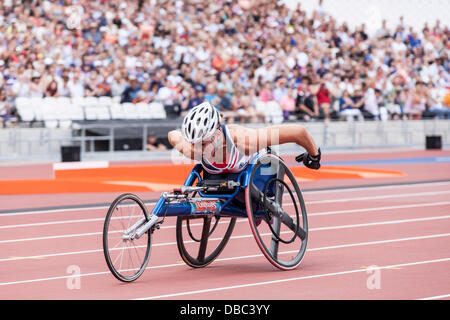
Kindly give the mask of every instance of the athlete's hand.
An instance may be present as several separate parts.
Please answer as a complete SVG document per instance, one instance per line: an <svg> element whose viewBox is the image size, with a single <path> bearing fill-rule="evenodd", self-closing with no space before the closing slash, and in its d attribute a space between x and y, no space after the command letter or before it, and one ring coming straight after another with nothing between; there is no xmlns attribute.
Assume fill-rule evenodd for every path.
<svg viewBox="0 0 450 320"><path fill-rule="evenodd" d="M304 165L309 168L314 169L316 170L320 168L321 152L320 147L318 150L318 155L314 156L312 156L306 152L298 156L294 159L298 162L303 162Z"/></svg>

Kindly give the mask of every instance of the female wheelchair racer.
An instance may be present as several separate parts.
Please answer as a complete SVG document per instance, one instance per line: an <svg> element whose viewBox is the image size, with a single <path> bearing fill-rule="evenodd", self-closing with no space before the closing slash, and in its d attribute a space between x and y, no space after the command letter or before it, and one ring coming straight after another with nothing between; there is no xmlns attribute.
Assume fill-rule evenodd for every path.
<svg viewBox="0 0 450 320"><path fill-rule="evenodd" d="M201 162L194 167L181 188L163 194L150 214L142 200L132 194L125 194L118 197L111 205L104 224L103 241L105 258L108 266L115 277L122 281L129 282L135 280L143 273L150 257L151 237L155 229L159 229L166 216L177 216L176 231L178 249L183 261L192 267L203 267L211 263L222 251L230 238L238 217L247 217L254 237L264 256L276 267L283 270L293 269L299 265L306 251L307 235L308 230L305 205L296 179L280 157L272 152L270 146L288 143L296 143L307 151L295 158L311 169L320 169L321 152L305 128L299 124L271 126L258 129L252 129L237 125L229 125L221 124L219 111L206 101L190 110L182 122L181 131L175 130L168 133L169 142L181 153L187 157ZM137 218L122 214L127 221L120 226L118 231L112 225L122 216L115 216L120 207L130 208L134 205L144 214ZM230 218L229 225L225 225L223 239L213 238L218 244L211 249L209 243L222 218ZM193 235L196 224L191 223L196 219L204 219L199 238ZM135 251L133 266L125 266L123 261L126 257ZM192 243L198 243L193 254L189 251ZM286 250L282 251L280 245L287 245ZM211 223L214 216L215 222L211 229ZM286 241L286 233L292 234ZM140 261L136 267L134 264L136 260ZM291 217L293 208L295 219ZM144 247L142 254L137 252ZM287 260L281 257L289 255Z"/></svg>

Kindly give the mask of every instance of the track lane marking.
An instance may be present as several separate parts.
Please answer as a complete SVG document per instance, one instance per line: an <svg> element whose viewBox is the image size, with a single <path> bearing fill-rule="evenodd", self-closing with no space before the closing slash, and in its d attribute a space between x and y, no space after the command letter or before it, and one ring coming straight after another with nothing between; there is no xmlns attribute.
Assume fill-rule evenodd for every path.
<svg viewBox="0 0 450 320"><path fill-rule="evenodd" d="M438 238L450 236L450 233L445 233L443 234L436 234L403 238L384 240L356 243L329 246L307 249L307 251L319 251L343 248L382 244L406 241L409 241ZM74 276L69 275L60 276L18 281L0 283L0 286L46 281L63 279L67 279ZM214 261L214 263L238 260L252 258L264 257L262 253L256 254L243 256L223 258L219 258ZM183 266L187 265L183 262L182 263L178 263L155 266L147 266L145 270L154 269L161 269L173 267ZM101 272L80 274L76 275L82 277L91 276L95 276L99 275L110 274L110 271L103 271ZM292 251L284 251L279 254L287 254L292 253ZM89 250L80 253L91 253L93 250ZM97 252L102 250L95 250Z"/></svg>
<svg viewBox="0 0 450 320"><path fill-rule="evenodd" d="M441 299L450 298L450 294L445 294L443 295L435 296L423 298L415 299L418 300L434 300Z"/></svg>
<svg viewBox="0 0 450 320"><path fill-rule="evenodd" d="M362 227L366 226L399 223L409 222L426 221L440 219L445 219L450 218L450 215L446 215L444 216L438 216L421 218L394 220L385 221L370 223L348 225L320 227L316 228L310 228L309 231L327 230L338 229L353 227ZM102 235L104 232L92 232L90 233L70 234L28 238L14 239L4 240L0 240L0 244L12 243L17 242L33 241L42 240L57 239L79 237L90 236L94 236ZM389 207L369 208L354 210L355 211L349 210L342 212L327 212L314 214L317 215L334 214L343 213L365 211L378 211L396 208L400 208L398 206L394 207L393 206ZM434 204L410 205L404 206L404 208L427 206L440 205L443 203L436 203ZM165 228L175 228L175 226L168 226ZM450 202L445 202L445 204L449 204ZM242 221L246 221L244 218Z"/></svg>
<svg viewBox="0 0 450 320"><path fill-rule="evenodd" d="M401 184L382 186L369 186L365 185L358 187L353 186L346 188L346 187L338 189L322 190L302 190L302 194L316 194L341 192L345 192L354 190L361 191L377 189L407 188L424 186L434 186L449 185L450 182L422 182L420 183L405 184ZM56 213L60 213L76 211L83 211L101 209L101 210L109 208L109 205L91 205L91 206L75 208L68 208L52 209L38 210L32 209L29 211L6 213L7 212L0 213L0 218L6 216L26 215L37 214ZM157 200L149 200L143 202L148 205L156 204Z"/></svg>
<svg viewBox="0 0 450 320"><path fill-rule="evenodd" d="M276 284L280 283L297 281L307 279L321 278L325 277L350 274L355 273L367 272L366 270L358 269L344 271L331 273L297 277L259 282L243 284L231 286L197 290L154 296L132 299L135 300L146 300L163 299L167 298L198 294L203 293L213 292L251 287L258 286ZM411 266L434 263L445 262L450 261L450 258L443 258L440 259L420 261L398 264L382 266L379 266L379 269L389 269L394 268Z"/></svg>
<svg viewBox="0 0 450 320"><path fill-rule="evenodd" d="M420 195L432 195L430 196L445 194L450 194L450 191L442 191L438 192L416 193L404 194L388 195L368 197L353 198L349 198L334 200L329 200L307 201L307 205L327 203L338 202L349 202L360 201L385 199L409 197L416 197ZM440 202L411 204L392 206L373 208L357 209L332 211L321 213L308 213L308 216L326 215L330 214L347 213L357 212L362 210L367 211L385 210L390 209L405 208L421 206L432 206L450 204L450 201L442 201ZM104 217L99 218L81 219L65 220L61 220L46 222L41 222L24 224L8 225L4 225L0 226L0 229L5 229L26 227L30 227L51 225L75 223L92 222L105 221ZM288 206L292 206L292 202L285 205ZM167 227L168 226L163 226L162 228Z"/></svg>
<svg viewBox="0 0 450 320"><path fill-rule="evenodd" d="M356 245L350 244L332 246L324 247L322 249L312 248L306 250L308 251L312 251L328 249L337 248L357 246L362 245L377 244L410 240L423 239L443 237L450 236L450 233L445 233L443 234L439 234L424 236L412 237L389 240L383 240L367 242L357 243ZM85 250L66 252L47 254L29 256L21 257L14 257L4 258L0 259L0 262L4 262L21 260L36 259L41 259L53 257L67 256L70 255L86 254L103 252L103 249L93 249L89 250ZM165 246L176 245L176 242L165 242L161 243L153 244L152 247L160 247ZM248 235L234 236L230 237L230 240L235 240L245 238L250 238L254 235L250 234ZM219 241L223 238L211 238L210 241ZM260 255L254 255L252 256L244 256L247 257L255 257ZM186 243L194 243L194 241L186 241ZM137 248L141 248L145 246L137 246ZM219 258L214 261L221 261ZM293 253L289 251L288 253Z"/></svg>

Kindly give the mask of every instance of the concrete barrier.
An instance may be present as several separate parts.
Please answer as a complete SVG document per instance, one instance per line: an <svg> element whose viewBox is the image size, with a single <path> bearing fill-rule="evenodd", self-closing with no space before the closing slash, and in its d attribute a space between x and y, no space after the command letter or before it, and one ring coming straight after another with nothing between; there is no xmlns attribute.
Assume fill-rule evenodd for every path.
<svg viewBox="0 0 450 320"><path fill-rule="evenodd" d="M425 148L426 136L441 136L443 149L450 147L450 120L445 120L434 119L428 120L394 121L334 122L327 124L320 122L300 123L306 127L321 148L329 150L336 150L368 148ZM163 159L170 156L170 152L130 151L121 151L97 152L88 146L93 141L110 141L114 138L114 134L108 134L104 136L73 135L74 131L70 128L9 128L0 130L0 161L61 161L60 146L74 144L81 144L81 160L122 159L130 160L155 159ZM114 128L120 129L125 127L146 125L137 123L133 124L125 122L120 125L115 124ZM298 150L298 146L285 146L281 150ZM249 127L260 127L267 126L267 124L253 124ZM179 128L179 122L173 122L173 128ZM85 130L79 130L76 132L85 132ZM165 128L166 132L171 128Z"/></svg>

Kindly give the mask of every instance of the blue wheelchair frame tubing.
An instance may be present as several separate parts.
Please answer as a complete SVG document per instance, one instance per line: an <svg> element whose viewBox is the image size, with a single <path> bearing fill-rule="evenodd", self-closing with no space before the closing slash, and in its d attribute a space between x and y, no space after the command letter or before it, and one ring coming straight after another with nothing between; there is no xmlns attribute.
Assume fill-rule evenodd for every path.
<svg viewBox="0 0 450 320"><path fill-rule="evenodd" d="M187 202L167 204L164 197L161 196L152 212L159 217L168 216L188 216L203 215L207 214L238 217L247 217L246 211L235 207L229 204L241 190L242 192L248 184L251 173L254 166L253 164L249 164L246 169L239 174L237 181L244 182L239 186L236 189L232 194L217 194L209 195L198 192L202 198L214 198L227 199L221 206L219 212L203 213L200 214L192 213L190 203ZM200 174L203 169L201 164L196 164L184 182L184 186L192 185L196 178L200 181L202 180Z"/></svg>

